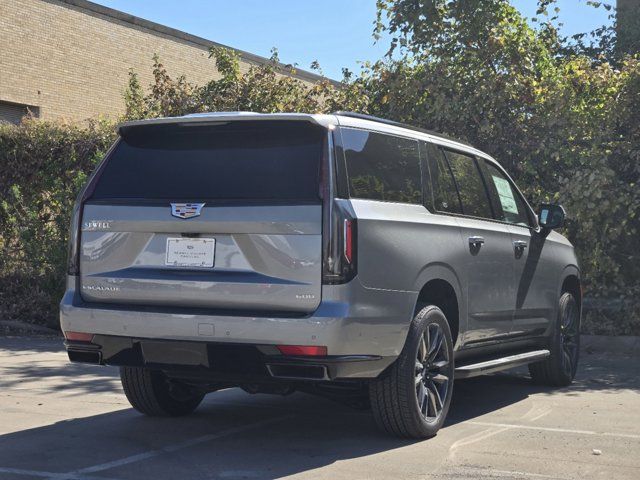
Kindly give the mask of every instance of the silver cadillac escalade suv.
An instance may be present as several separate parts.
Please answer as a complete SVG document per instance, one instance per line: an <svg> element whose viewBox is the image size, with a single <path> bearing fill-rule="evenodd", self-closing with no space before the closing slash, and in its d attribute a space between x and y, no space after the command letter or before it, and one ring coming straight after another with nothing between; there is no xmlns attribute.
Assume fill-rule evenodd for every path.
<svg viewBox="0 0 640 480"><path fill-rule="evenodd" d="M389 434L420 439L434 435L446 420L455 380L526 364L534 381L559 386L572 382L578 361L581 295L580 272L572 245L553 229L562 226L565 213L559 205L544 204L536 215L512 180L494 159L473 147L432 132L365 115L341 111L331 115L231 113L224 112L129 122L119 126L119 137L82 190L73 213L67 283L60 311L66 347L71 361L120 366L123 388L132 406L146 415L169 416L192 413L206 393L237 386L251 393L288 394L297 390L321 395L362 408L370 407L379 426Z"/></svg>

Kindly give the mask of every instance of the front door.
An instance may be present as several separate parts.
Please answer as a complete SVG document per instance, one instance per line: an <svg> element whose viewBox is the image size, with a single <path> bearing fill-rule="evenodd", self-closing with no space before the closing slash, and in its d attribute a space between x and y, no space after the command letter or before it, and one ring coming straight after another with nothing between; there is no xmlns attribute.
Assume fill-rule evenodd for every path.
<svg viewBox="0 0 640 480"><path fill-rule="evenodd" d="M552 262L552 244L546 241L546 236L518 226L511 226L512 237L516 246L514 251L515 299L514 321L512 335L517 336L536 336L543 335L553 320L557 303L557 271Z"/></svg>
<svg viewBox="0 0 640 480"><path fill-rule="evenodd" d="M514 298L513 302L514 318L511 336L520 337L542 335L553 320L556 302L557 273L552 266L552 245L545 240L545 236L535 231L532 212L511 180L496 166L489 162L484 162L486 180L498 219L508 225L512 241L512 254L514 269Z"/></svg>

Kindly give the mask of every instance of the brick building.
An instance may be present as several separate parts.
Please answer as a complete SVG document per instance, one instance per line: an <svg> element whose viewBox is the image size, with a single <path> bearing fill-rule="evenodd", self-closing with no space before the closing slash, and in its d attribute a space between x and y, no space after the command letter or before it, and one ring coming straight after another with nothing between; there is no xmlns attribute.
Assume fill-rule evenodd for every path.
<svg viewBox="0 0 640 480"><path fill-rule="evenodd" d="M29 110L36 116L46 119L61 119L79 121L99 115L114 117L123 112L124 107L123 94L131 67L138 73L142 85L146 86L152 82L152 56L157 52L171 76L186 75L189 81L201 85L218 76L214 61L208 58L209 48L220 44L171 28L84 0L0 0L0 121L17 122ZM237 50L241 59L241 69L246 70L251 65L265 63L268 59L246 52ZM295 76L304 81L315 82L320 76L298 69Z"/></svg>

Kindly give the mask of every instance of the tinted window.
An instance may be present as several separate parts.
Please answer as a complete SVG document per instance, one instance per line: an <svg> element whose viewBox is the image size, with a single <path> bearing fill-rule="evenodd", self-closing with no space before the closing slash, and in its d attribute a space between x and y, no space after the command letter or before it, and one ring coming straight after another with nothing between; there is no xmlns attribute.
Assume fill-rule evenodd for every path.
<svg viewBox="0 0 640 480"><path fill-rule="evenodd" d="M318 200L320 162L322 155L324 130L302 122L252 122L244 121L218 125L198 126L161 125L134 127L123 135L122 140L108 161L92 196L96 199L131 198L202 200L211 199Z"/></svg>
<svg viewBox="0 0 640 480"><path fill-rule="evenodd" d="M355 129L343 128L342 133L350 197L398 202L422 204L420 163L419 158L418 141Z"/></svg>
<svg viewBox="0 0 640 480"><path fill-rule="evenodd" d="M429 162L429 169L430 173L434 205L436 211L455 213L462 213L460 202L455 184L449 167L442 151L437 147L431 144L426 144L427 155Z"/></svg>
<svg viewBox="0 0 640 480"><path fill-rule="evenodd" d="M498 219L509 223L528 226L529 224L526 205L518 193L513 187L511 183L502 172L489 162L485 162L487 170L487 181L489 185L489 189L494 197L494 205L496 205L496 215Z"/></svg>
<svg viewBox="0 0 640 480"><path fill-rule="evenodd" d="M456 152L446 150L445 153L457 185L462 205L463 214L483 218L492 218L492 213L491 208L482 177L473 157Z"/></svg>

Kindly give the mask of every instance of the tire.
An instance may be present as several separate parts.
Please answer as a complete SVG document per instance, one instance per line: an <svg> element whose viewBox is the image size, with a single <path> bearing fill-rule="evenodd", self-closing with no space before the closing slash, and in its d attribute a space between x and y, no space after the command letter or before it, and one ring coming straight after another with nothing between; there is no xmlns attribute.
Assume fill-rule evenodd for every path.
<svg viewBox="0 0 640 480"><path fill-rule="evenodd" d="M170 382L162 372L140 367L120 367L120 373L122 385L126 396L133 408L148 416L154 416L169 417L186 415L192 413L201 402L205 394L201 392L194 391L185 386Z"/></svg>
<svg viewBox="0 0 640 480"><path fill-rule="evenodd" d="M559 387L571 385L576 373L579 359L580 335L580 309L574 297L571 293L566 292L561 295L559 302L558 316L550 346L551 355L543 361L529 365L529 371L534 382L544 385Z"/></svg>
<svg viewBox="0 0 640 480"><path fill-rule="evenodd" d="M413 318L404 348L396 362L379 377L370 382L369 391L372 410L377 425L387 433L399 437L420 439L434 437L443 424L449 409L453 388L454 369L453 346L449 325L443 312L437 306L426 306Z"/></svg>

